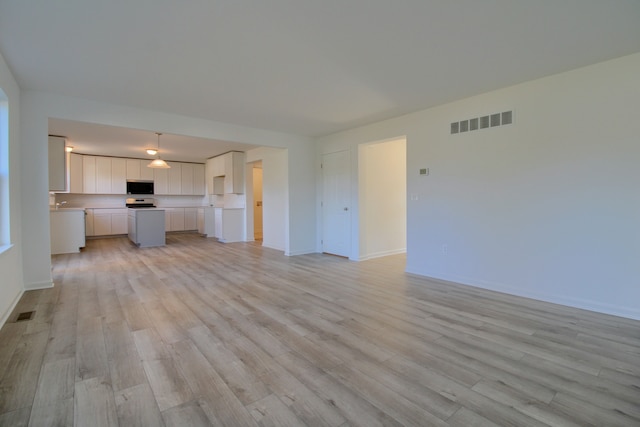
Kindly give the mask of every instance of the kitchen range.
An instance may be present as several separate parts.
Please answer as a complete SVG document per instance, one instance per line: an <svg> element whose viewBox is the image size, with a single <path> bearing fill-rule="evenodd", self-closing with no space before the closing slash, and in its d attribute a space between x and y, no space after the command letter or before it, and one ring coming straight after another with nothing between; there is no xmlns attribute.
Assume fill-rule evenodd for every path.
<svg viewBox="0 0 640 427"><path fill-rule="evenodd" d="M166 242L165 237L165 210L156 208L154 198L126 198L126 207L129 208L128 215L128 236L131 241L139 247L145 247L164 246Z"/></svg>

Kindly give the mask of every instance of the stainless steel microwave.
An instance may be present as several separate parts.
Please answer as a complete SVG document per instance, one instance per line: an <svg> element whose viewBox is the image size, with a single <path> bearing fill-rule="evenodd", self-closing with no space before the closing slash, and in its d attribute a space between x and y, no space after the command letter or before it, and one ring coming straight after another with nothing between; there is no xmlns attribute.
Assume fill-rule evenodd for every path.
<svg viewBox="0 0 640 427"><path fill-rule="evenodd" d="M154 194L154 182L145 180L127 180L126 186L127 194L136 195L143 195Z"/></svg>

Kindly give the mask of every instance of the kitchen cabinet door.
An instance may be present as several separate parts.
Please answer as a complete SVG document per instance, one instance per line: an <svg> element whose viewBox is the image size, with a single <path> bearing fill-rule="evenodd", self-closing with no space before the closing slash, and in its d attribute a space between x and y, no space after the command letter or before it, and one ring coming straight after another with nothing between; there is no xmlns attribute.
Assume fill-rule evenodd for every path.
<svg viewBox="0 0 640 427"><path fill-rule="evenodd" d="M214 220L214 207L203 207L201 208L197 208L197 220L198 232L208 237L214 237L215 233Z"/></svg>
<svg viewBox="0 0 640 427"><path fill-rule="evenodd" d="M168 195L180 195L182 191L182 185L181 183L182 179L181 164L176 162L167 162L172 167L169 169L167 169L168 173Z"/></svg>
<svg viewBox="0 0 640 427"><path fill-rule="evenodd" d="M126 212L125 213L111 214L111 234L116 235L123 235L128 233L128 216Z"/></svg>
<svg viewBox="0 0 640 427"><path fill-rule="evenodd" d="M147 166L151 161L152 160L140 160L140 179L143 180L147 180L149 181L154 180L154 168L151 168Z"/></svg>
<svg viewBox="0 0 640 427"><path fill-rule="evenodd" d="M184 231L190 231L197 230L197 214L198 208L184 208Z"/></svg>
<svg viewBox="0 0 640 427"><path fill-rule="evenodd" d="M154 193L158 195L165 195L169 194L168 179L168 169L159 169L153 168L154 180Z"/></svg>
<svg viewBox="0 0 640 427"><path fill-rule="evenodd" d="M244 209L231 209L215 208L215 220L214 220L215 236L223 243L238 242L244 240Z"/></svg>
<svg viewBox="0 0 640 427"><path fill-rule="evenodd" d="M171 208L171 214L170 212L171 220L171 231L185 231L185 212L184 208Z"/></svg>
<svg viewBox="0 0 640 427"><path fill-rule="evenodd" d="M206 160L205 171L205 180L206 194L214 194L213 191L214 164L216 158L210 158Z"/></svg>
<svg viewBox="0 0 640 427"><path fill-rule="evenodd" d="M62 210L51 210L50 215L51 245L51 254L72 253L77 253L81 248L85 246L85 212L80 209L64 209Z"/></svg>
<svg viewBox="0 0 640 427"><path fill-rule="evenodd" d="M110 213L96 213L94 209L94 236L104 236L112 234L111 215Z"/></svg>
<svg viewBox="0 0 640 427"><path fill-rule="evenodd" d="M166 232L173 231L171 227L171 209L167 208L165 210L165 230Z"/></svg>
<svg viewBox="0 0 640 427"><path fill-rule="evenodd" d="M222 238L222 233L223 219L222 221L223 209L221 208L215 208L214 211L214 237L220 239Z"/></svg>
<svg viewBox="0 0 640 427"><path fill-rule="evenodd" d="M185 195L194 195L194 164L186 163L181 163L181 190L180 194Z"/></svg>
<svg viewBox="0 0 640 427"><path fill-rule="evenodd" d="M193 185L193 193L191 194L198 195L205 195L205 164L194 164Z"/></svg>
<svg viewBox="0 0 640 427"><path fill-rule="evenodd" d="M224 155L225 168L224 189L224 193L243 194L244 192L244 153L238 152L231 152Z"/></svg>
<svg viewBox="0 0 640 427"><path fill-rule="evenodd" d="M83 193L83 156L78 154L70 153L69 160L69 192L77 194Z"/></svg>
<svg viewBox="0 0 640 427"><path fill-rule="evenodd" d="M141 161L138 159L126 159L126 179L130 179L135 180L141 179Z"/></svg>
<svg viewBox="0 0 640 427"><path fill-rule="evenodd" d="M111 194L126 194L126 168L127 160L123 158L111 158Z"/></svg>
<svg viewBox="0 0 640 427"><path fill-rule="evenodd" d="M165 208L165 227L166 231L185 231L185 208Z"/></svg>
<svg viewBox="0 0 640 427"><path fill-rule="evenodd" d="M197 211L197 229L198 233L203 234L205 234L205 221L204 208L198 208Z"/></svg>
<svg viewBox="0 0 640 427"><path fill-rule="evenodd" d="M225 159L223 154L222 156L218 156L213 158L213 163L212 161L213 167L213 176L224 176L225 174Z"/></svg>
<svg viewBox="0 0 640 427"><path fill-rule="evenodd" d="M85 212L85 230L86 236L93 236L95 235L94 230L94 209L86 209Z"/></svg>
<svg viewBox="0 0 640 427"><path fill-rule="evenodd" d="M96 156L83 156L83 193L88 194L96 194Z"/></svg>
<svg viewBox="0 0 640 427"><path fill-rule="evenodd" d="M96 194L111 194L111 161L112 159L108 157L102 157L99 156L95 157L96 173Z"/></svg>

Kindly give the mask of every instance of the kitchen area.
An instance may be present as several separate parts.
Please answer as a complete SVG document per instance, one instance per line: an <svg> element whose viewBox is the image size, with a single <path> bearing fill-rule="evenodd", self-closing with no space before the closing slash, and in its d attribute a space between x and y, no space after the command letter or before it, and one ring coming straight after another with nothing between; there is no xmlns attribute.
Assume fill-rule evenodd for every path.
<svg viewBox="0 0 640 427"><path fill-rule="evenodd" d="M150 167L156 160L77 153L64 137L49 136L49 166L51 237L51 254L78 252L91 239L128 236L132 243L140 248L166 245L166 233L198 233L205 237L214 238L223 243L245 241L244 152L232 151L207 159L204 163L167 161L161 166Z"/></svg>

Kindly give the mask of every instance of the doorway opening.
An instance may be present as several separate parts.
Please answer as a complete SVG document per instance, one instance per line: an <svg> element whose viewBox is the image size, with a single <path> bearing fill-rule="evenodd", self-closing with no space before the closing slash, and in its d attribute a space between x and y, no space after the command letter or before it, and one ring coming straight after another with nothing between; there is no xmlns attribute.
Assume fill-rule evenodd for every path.
<svg viewBox="0 0 640 427"><path fill-rule="evenodd" d="M358 150L359 255L358 259L363 260L385 256L406 253L407 182L407 171L406 136L389 140L360 144Z"/></svg>
<svg viewBox="0 0 640 427"><path fill-rule="evenodd" d="M252 164L253 199L253 236L255 241L259 242L263 242L263 175L262 162L259 161Z"/></svg>

